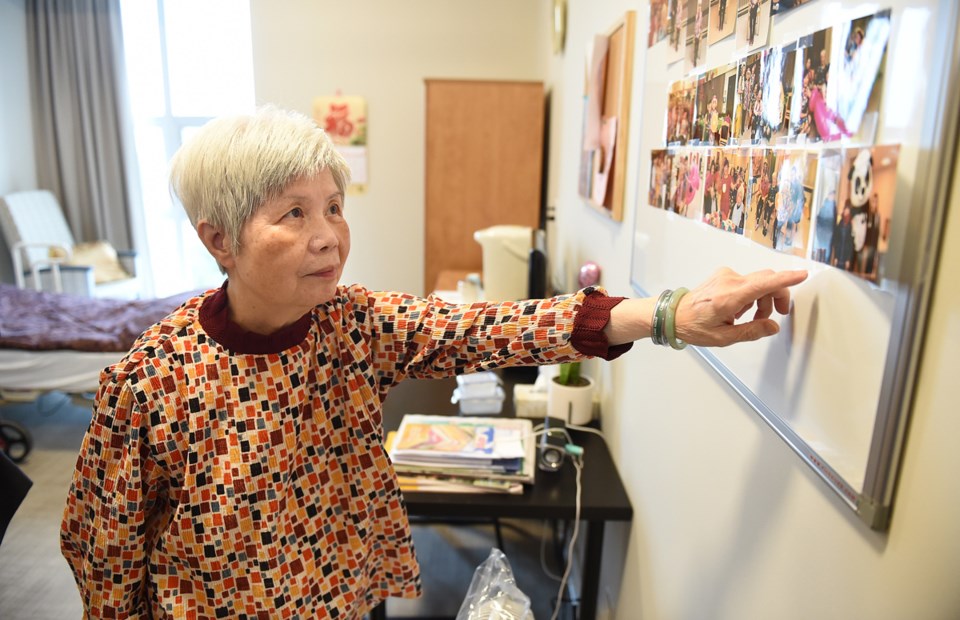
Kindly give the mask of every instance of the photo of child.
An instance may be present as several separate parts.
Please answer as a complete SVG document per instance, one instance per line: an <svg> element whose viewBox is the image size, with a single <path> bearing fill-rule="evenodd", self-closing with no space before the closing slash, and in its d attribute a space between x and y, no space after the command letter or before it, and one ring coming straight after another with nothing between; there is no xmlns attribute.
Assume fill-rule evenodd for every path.
<svg viewBox="0 0 960 620"><path fill-rule="evenodd" d="M695 136L700 145L724 145L729 141L737 79L737 67L733 65L726 65L709 71L701 76L697 86Z"/></svg>

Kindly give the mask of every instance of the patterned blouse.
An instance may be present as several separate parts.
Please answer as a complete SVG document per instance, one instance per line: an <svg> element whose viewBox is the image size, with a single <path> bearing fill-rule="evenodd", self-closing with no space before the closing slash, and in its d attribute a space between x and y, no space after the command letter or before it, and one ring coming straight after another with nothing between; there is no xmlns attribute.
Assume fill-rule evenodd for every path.
<svg viewBox="0 0 960 620"><path fill-rule="evenodd" d="M594 289L540 301L460 306L429 299L341 286L333 300L310 311L296 323L267 337L247 332L227 319L226 286L192 299L143 334L123 360L103 371L93 417L81 448L62 523L60 546L77 579L87 618L358 618L386 597L420 595L419 570L402 495L382 441L381 405L390 388L406 377L442 377L511 365L556 363L594 354L612 359L630 346L608 347L602 330L619 300Z"/></svg>

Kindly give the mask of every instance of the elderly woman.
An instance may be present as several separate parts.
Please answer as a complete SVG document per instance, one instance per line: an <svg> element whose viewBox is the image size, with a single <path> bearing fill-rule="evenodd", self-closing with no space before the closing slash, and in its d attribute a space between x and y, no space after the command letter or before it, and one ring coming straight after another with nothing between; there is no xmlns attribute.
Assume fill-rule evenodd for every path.
<svg viewBox="0 0 960 620"><path fill-rule="evenodd" d="M391 388L406 377L441 377L508 366L554 363L592 355L612 359L651 333L660 342L723 345L777 333L771 310L787 311L790 286L804 279L805 272L761 273L743 278L725 269L691 293L666 295L676 303L612 298L593 288L545 300L463 306L338 283L352 243L343 204L349 171L324 132L305 116L268 107L253 115L212 121L181 149L172 163L172 185L204 244L228 276L223 286L191 300L143 334L123 361L103 371L94 414L80 453L62 525L62 550L76 576L87 615L98 618L145 617L357 618L386 597L419 595L419 570L398 482L382 443L381 405ZM754 320L737 325L735 321L756 303ZM662 320L669 314L676 332L665 333Z"/></svg>

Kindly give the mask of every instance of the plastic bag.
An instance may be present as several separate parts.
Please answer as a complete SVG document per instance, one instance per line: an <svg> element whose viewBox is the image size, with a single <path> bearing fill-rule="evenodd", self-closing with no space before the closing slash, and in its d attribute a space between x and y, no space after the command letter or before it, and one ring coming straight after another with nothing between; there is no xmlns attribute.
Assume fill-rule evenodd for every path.
<svg viewBox="0 0 960 620"><path fill-rule="evenodd" d="M490 555L476 570L465 598L455 620L533 620L530 599L516 586L510 565L504 553L496 548L492 548Z"/></svg>

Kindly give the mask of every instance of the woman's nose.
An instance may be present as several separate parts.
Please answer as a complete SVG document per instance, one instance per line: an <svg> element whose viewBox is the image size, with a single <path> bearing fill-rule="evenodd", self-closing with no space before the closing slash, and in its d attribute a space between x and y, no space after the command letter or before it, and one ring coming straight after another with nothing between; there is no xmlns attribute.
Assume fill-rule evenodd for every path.
<svg viewBox="0 0 960 620"><path fill-rule="evenodd" d="M320 253L334 249L336 249L339 243L336 233L332 225L328 222L326 218L319 218L318 223L313 227L312 236L309 243L309 249L313 252Z"/></svg>

